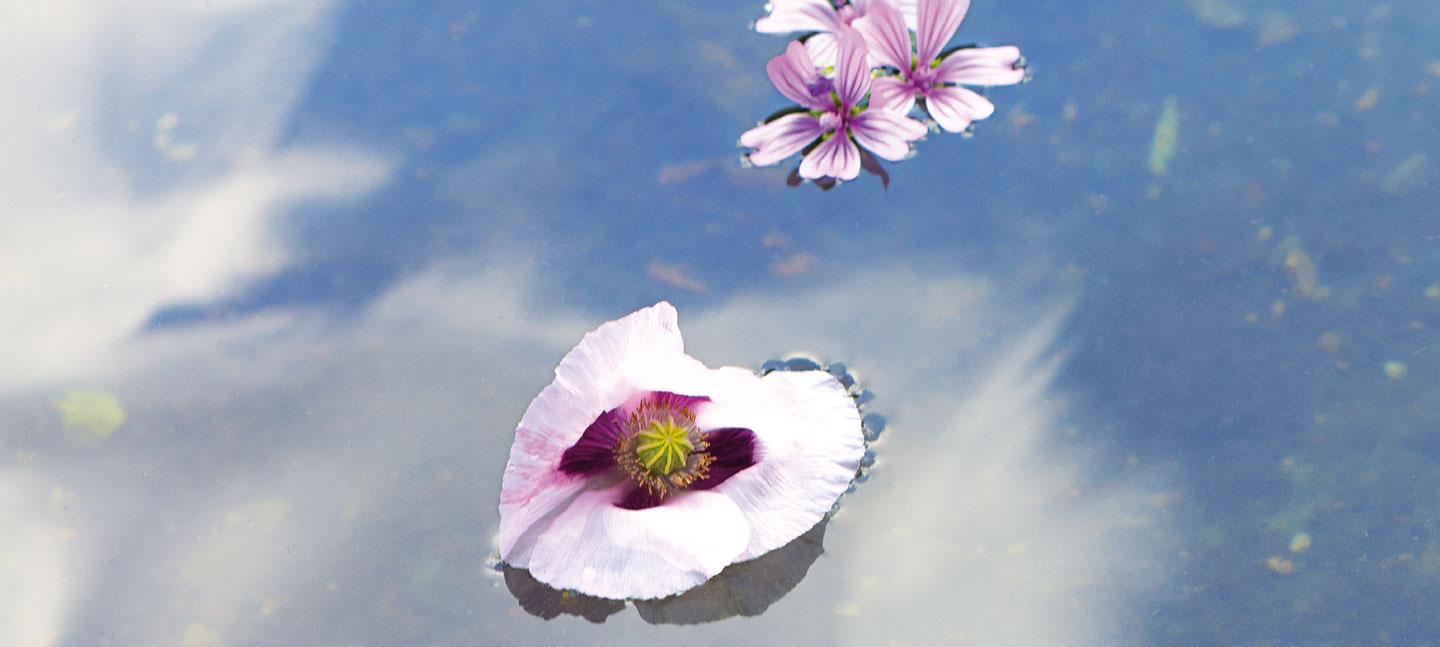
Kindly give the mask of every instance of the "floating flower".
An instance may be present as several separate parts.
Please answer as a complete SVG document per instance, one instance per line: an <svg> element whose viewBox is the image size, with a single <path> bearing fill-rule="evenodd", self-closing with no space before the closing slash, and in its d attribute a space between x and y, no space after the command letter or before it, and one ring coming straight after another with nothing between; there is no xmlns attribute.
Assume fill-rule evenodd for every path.
<svg viewBox="0 0 1440 647"><path fill-rule="evenodd" d="M915 104L916 97L923 97L925 109L940 127L951 132L962 132L974 122L989 117L996 108L985 97L961 85L1008 85L1021 82L1025 76L1019 49L1013 46L961 48L950 52L942 52L968 11L969 0L918 0L914 48L904 19L900 11L883 0L873 0L866 15L855 20L855 27L864 34L879 65L896 68L898 75L877 77L873 82L871 106L906 115Z"/></svg>
<svg viewBox="0 0 1440 647"><path fill-rule="evenodd" d="M854 28L842 27L838 38L839 56L833 81L821 76L803 45L792 41L785 53L767 62L767 74L780 93L800 105L804 111L791 112L743 133L739 143L754 150L747 158L758 167L773 164L807 148L819 138L819 143L807 151L799 168L799 175L805 179L834 178L846 181L855 178L861 167L861 146L880 157L892 161L903 159L910 149L909 143L923 137L926 131L923 124L904 115L867 107L862 102L870 91L871 75L866 59L868 51L862 36Z"/></svg>
<svg viewBox="0 0 1440 647"><path fill-rule="evenodd" d="M730 564L755 559L790 542L822 520L855 476L865 450L858 405L836 377L823 371L755 373L731 367L709 369L684 353L674 308L663 302L592 330L560 363L554 381L533 400L519 424L504 475L500 503L500 557L507 565L528 570L535 579L552 587L610 599L653 599L676 594L701 584Z"/></svg>
<svg viewBox="0 0 1440 647"><path fill-rule="evenodd" d="M777 34L809 32L814 34L804 41L812 60L824 68L834 64L837 53L836 35L846 26L866 15L871 6L884 0L773 0L767 5L769 13L755 22L756 32ZM911 26L915 23L915 0L900 0L897 4L904 14L907 10Z"/></svg>

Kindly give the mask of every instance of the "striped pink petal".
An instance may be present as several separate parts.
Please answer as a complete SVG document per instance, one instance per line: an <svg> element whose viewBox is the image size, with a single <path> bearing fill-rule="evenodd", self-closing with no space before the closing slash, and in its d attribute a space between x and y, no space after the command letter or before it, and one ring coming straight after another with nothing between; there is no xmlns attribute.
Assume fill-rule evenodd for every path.
<svg viewBox="0 0 1440 647"><path fill-rule="evenodd" d="M870 67L868 63L869 50L864 38L856 29L846 26L837 33L838 51L834 83L841 103L841 111L847 111L854 106L869 92L871 83Z"/></svg>
<svg viewBox="0 0 1440 647"><path fill-rule="evenodd" d="M756 150L749 154L749 161L756 166L768 166L784 159L800 151L824 133L817 117L801 113L786 115L743 133L740 139L742 145Z"/></svg>
<svg viewBox="0 0 1440 647"><path fill-rule="evenodd" d="M891 76L883 76L874 79L872 83L871 96L869 105L871 109L878 109L902 115L909 113L914 104L916 92L914 86L899 77Z"/></svg>
<svg viewBox="0 0 1440 647"><path fill-rule="evenodd" d="M762 33L781 33L823 31L833 31L841 25L842 21L829 0L772 0L770 14L756 21L755 26L756 31Z"/></svg>
<svg viewBox="0 0 1440 647"><path fill-rule="evenodd" d="M858 144L878 156L890 161L898 161L904 158L910 150L909 142L922 138L926 132L924 124L908 117L882 110L868 109L851 120L851 132Z"/></svg>
<svg viewBox="0 0 1440 647"><path fill-rule="evenodd" d="M932 118L945 130L951 132L963 132L972 122L988 118L994 111L994 105L984 97L969 89L957 86L946 86L931 89L926 95L926 108Z"/></svg>
<svg viewBox="0 0 1440 647"><path fill-rule="evenodd" d="M838 132L818 146L805 156L799 168L800 176L807 179L816 179L830 177L842 180L851 180L858 176L860 165L859 150L844 132Z"/></svg>
<svg viewBox="0 0 1440 647"><path fill-rule="evenodd" d="M997 47L969 48L955 51L943 59L936 71L937 79L942 82L986 86L1011 85L1021 82L1025 75L1025 70L1015 68L1021 57L1020 50L1014 46L1001 46Z"/></svg>
<svg viewBox="0 0 1440 647"><path fill-rule="evenodd" d="M917 0L917 23L916 39L917 65L929 65L939 54L952 37L968 11L969 0Z"/></svg>
<svg viewBox="0 0 1440 647"><path fill-rule="evenodd" d="M903 72L908 72L911 68L912 49L909 32L899 11L886 0L873 0L866 15L854 21L853 25L865 38L871 52L872 61L878 64L893 67Z"/></svg>

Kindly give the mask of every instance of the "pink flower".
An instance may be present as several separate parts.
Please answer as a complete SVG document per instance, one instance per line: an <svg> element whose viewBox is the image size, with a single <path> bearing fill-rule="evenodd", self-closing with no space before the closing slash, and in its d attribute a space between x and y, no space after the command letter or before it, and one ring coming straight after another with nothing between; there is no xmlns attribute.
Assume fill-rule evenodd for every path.
<svg viewBox="0 0 1440 647"><path fill-rule="evenodd" d="M732 563L753 559L788 543L821 521L854 478L865 448L858 407L837 379L824 371L769 373L763 377L739 368L709 369L684 353L675 308L663 302L598 327L562 359L552 383L533 400L519 424L503 479L500 501L500 557L509 566L528 569L534 578L552 587L610 599L653 599L676 594L701 584Z"/></svg>
<svg viewBox="0 0 1440 647"><path fill-rule="evenodd" d="M1021 82L1025 75L1019 50L1013 46L959 49L947 54L941 53L968 11L969 0L918 0L916 34L913 51L908 29L900 11L883 0L874 0L865 16L855 21L855 28L861 31L872 48L872 57L878 64L895 68L899 75L877 77L873 83L871 105L900 114L908 113L918 97L923 97L926 111L942 129L952 132L963 132L972 122L988 118L994 111L994 105L984 97L962 85L1009 85Z"/></svg>
<svg viewBox="0 0 1440 647"><path fill-rule="evenodd" d="M768 15L756 21L755 30L761 33L783 33L814 32L813 36L805 40L806 47L812 60L820 67L831 67L836 60L837 50L836 36L842 29L866 14L870 6L880 0L771 0ZM897 5L913 26L915 18L915 0L899 0Z"/></svg>
<svg viewBox="0 0 1440 647"><path fill-rule="evenodd" d="M838 37L838 59L834 81L821 76L803 45L792 41L785 53L767 62L767 74L778 91L807 110L787 114L743 133L739 143L754 150L747 157L756 166L768 166L804 150L819 138L820 143L806 152L798 174L805 179L834 178L849 181L857 176L861 166L861 155L857 144L882 158L892 161L903 159L910 149L909 143L926 135L924 124L900 114L865 107L862 102L871 88L870 68L866 61L868 50L862 37L854 28L842 27Z"/></svg>

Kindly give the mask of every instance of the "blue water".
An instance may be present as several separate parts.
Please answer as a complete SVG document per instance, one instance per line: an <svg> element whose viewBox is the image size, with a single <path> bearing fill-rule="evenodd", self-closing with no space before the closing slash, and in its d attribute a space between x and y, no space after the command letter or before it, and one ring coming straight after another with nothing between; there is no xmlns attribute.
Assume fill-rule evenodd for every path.
<svg viewBox="0 0 1440 647"><path fill-rule="evenodd" d="M0 340L0 645L786 644L791 645L1436 645L1440 573L1440 218L1440 26L1440 4L1184 0L1149 5L976 0L956 41L1020 45L1033 81L988 92L999 109L968 138L932 133L913 158L833 190L784 186L788 168L742 168L737 136L785 103L762 72L785 40L748 30L762 3L235 2L163 2L123 10L99 3L0 8L0 65L13 89L1 100ZM629 608L596 625L568 615L547 622L523 612L490 564L500 477L516 421L565 351L593 326L664 298L677 304L689 352L710 364L745 365L797 351L848 364L871 386L890 421L871 479L845 500L804 580L761 615L696 626L650 625ZM1163 174L1149 169L1152 141L1167 96L1178 106L1177 144ZM62 420L66 396L125 418L102 432Z"/></svg>

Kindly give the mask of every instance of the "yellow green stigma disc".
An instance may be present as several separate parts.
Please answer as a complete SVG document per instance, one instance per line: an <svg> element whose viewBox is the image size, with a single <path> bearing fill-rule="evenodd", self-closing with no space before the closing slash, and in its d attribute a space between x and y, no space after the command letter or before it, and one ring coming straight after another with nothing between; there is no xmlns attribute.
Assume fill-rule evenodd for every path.
<svg viewBox="0 0 1440 647"><path fill-rule="evenodd" d="M677 424L673 418L668 417L663 421L655 420L636 434L636 453L641 464L651 473L658 476L667 475L684 466L693 448L686 428Z"/></svg>

